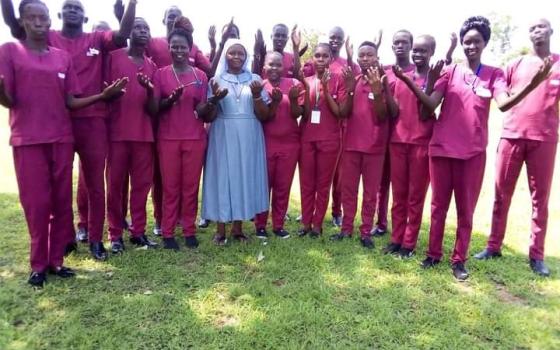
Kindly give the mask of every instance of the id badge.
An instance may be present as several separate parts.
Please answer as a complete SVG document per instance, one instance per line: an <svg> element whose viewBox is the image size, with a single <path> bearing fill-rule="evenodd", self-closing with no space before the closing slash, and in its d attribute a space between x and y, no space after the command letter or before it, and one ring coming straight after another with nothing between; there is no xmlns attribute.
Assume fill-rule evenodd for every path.
<svg viewBox="0 0 560 350"><path fill-rule="evenodd" d="M491 98L492 96L492 94L490 90L486 88L482 87L479 87L475 89L475 94L479 96L480 97L487 98Z"/></svg>
<svg viewBox="0 0 560 350"><path fill-rule="evenodd" d="M371 91L368 95L368 99L370 100L374 100L375 99L374 97L374 93L372 92Z"/></svg>
<svg viewBox="0 0 560 350"><path fill-rule="evenodd" d="M313 109L311 115L311 123L314 124L320 124L320 119L321 117L320 110L316 109Z"/></svg>

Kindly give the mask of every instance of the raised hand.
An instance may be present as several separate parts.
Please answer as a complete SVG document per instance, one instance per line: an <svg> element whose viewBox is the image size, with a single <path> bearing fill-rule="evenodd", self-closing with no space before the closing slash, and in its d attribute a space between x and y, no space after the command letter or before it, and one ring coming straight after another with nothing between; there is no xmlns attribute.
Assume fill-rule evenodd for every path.
<svg viewBox="0 0 560 350"><path fill-rule="evenodd" d="M257 80L255 80L250 83L250 88L254 99L255 98L259 98L263 89L263 86L261 82Z"/></svg>
<svg viewBox="0 0 560 350"><path fill-rule="evenodd" d="M216 42L215 38L216 34L216 29L215 25L211 25L209 28L208 33L208 38L211 48L215 48L216 46Z"/></svg>
<svg viewBox="0 0 560 350"><path fill-rule="evenodd" d="M550 57L546 57L543 61L543 65L541 66L537 72L533 77L530 84L534 87L538 86L541 82L547 79L550 75L551 70L553 63Z"/></svg>
<svg viewBox="0 0 560 350"><path fill-rule="evenodd" d="M254 54L263 57L266 55L266 47L263 36L262 31L258 29L255 35Z"/></svg>
<svg viewBox="0 0 560 350"><path fill-rule="evenodd" d="M282 99L283 95L281 90L277 88L273 88L272 92L271 93L271 98L273 102L277 102L278 104Z"/></svg>
<svg viewBox="0 0 560 350"><path fill-rule="evenodd" d="M146 89L148 91L153 91L154 87L153 83L150 78L146 75L142 73L138 73L137 75L137 79L140 85Z"/></svg>
<svg viewBox="0 0 560 350"><path fill-rule="evenodd" d="M306 44L300 49L298 53L299 57L302 57L307 51L309 47L309 44L308 43L304 43Z"/></svg>
<svg viewBox="0 0 560 350"><path fill-rule="evenodd" d="M126 92L125 88L129 80L128 77L123 77L125 78L120 78L114 81L110 84L105 87L101 94L102 95L102 99L107 100L117 98L121 96Z"/></svg>
<svg viewBox="0 0 560 350"><path fill-rule="evenodd" d="M167 103L170 105L172 105L179 101L183 94L184 88L184 86L182 85L173 90L169 96L167 98Z"/></svg>
<svg viewBox="0 0 560 350"><path fill-rule="evenodd" d="M445 64L446 63L442 60L438 60L435 64L430 65L430 67L428 71L428 80L435 83L441 76L441 72Z"/></svg>
<svg viewBox="0 0 560 350"><path fill-rule="evenodd" d="M450 50L454 50L457 46L458 42L457 34L454 32L452 32L450 36L450 40L451 44L450 46Z"/></svg>
<svg viewBox="0 0 560 350"><path fill-rule="evenodd" d="M383 35L383 30L381 29L379 29L378 34L374 39L373 42L376 46L378 50L381 44Z"/></svg>
<svg viewBox="0 0 560 350"><path fill-rule="evenodd" d="M221 41L221 45L224 45L226 41L230 38L234 29L234 17L232 17L225 30L222 34Z"/></svg>
<svg viewBox="0 0 560 350"><path fill-rule="evenodd" d="M290 101L297 101L297 100L299 97L300 92L300 88L299 87L294 85L289 89L288 96Z"/></svg>
<svg viewBox="0 0 560 350"><path fill-rule="evenodd" d="M380 73L380 69L377 67L369 67L364 77L367 83L369 84L372 91L376 95L381 93L383 89L383 84L382 77Z"/></svg>
<svg viewBox="0 0 560 350"><path fill-rule="evenodd" d="M353 44L351 44L350 37L351 36L347 36L345 44L346 52L347 57L349 60L353 58L354 49L353 48Z"/></svg>
<svg viewBox="0 0 560 350"><path fill-rule="evenodd" d="M228 93L228 90L226 89L221 88L217 82L213 79L211 79L210 84L211 89L214 97L218 100L220 100L224 98Z"/></svg>
<svg viewBox="0 0 560 350"><path fill-rule="evenodd" d="M116 0L113 6L114 14L118 21L120 22L122 19L124 15L125 9L125 7L122 0Z"/></svg>
<svg viewBox="0 0 560 350"><path fill-rule="evenodd" d="M292 28L291 34L291 38L294 49L295 48L294 52L299 51L299 48L301 44L301 33L298 29L297 24Z"/></svg>
<svg viewBox="0 0 560 350"><path fill-rule="evenodd" d="M345 67L342 72L343 77L345 85L346 91L350 92L354 92L356 84L356 80L353 72L351 68L349 67Z"/></svg>

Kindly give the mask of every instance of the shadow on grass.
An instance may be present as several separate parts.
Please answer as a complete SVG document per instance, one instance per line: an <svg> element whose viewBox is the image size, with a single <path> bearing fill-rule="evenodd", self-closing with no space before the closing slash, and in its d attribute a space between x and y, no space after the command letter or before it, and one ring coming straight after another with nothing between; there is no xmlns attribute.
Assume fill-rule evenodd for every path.
<svg viewBox="0 0 560 350"><path fill-rule="evenodd" d="M196 252L184 249L179 252L130 250L102 264L88 258L84 244L79 253L68 258L67 264L78 269L79 277L68 282L52 277L43 291L35 291L26 286L28 237L24 222L15 196L0 195L0 221L4 228L4 243L0 248L0 349L79 348L181 349L188 348L481 348L558 348L560 344L560 321L557 316L560 309L559 281L560 261L556 258L546 259L555 273L551 279L538 278L529 271L524 254L506 248L503 259L483 262L469 261L471 279L464 283L454 281L447 263L427 272L418 268L426 246L425 225L419 244L419 254L408 261L381 254L380 248L388 242L388 237L377 240L375 251L364 250L357 239L332 244L327 237L336 230L325 225L325 236L317 240L294 238L283 240L271 238L266 246L255 239L249 245L233 244L223 248L213 246L211 242L212 228L200 231L201 246ZM474 233L472 247L473 252L484 247L486 237ZM449 228L445 243L445 253L449 254L453 244L453 228ZM288 227L293 233L298 226L291 222Z"/></svg>

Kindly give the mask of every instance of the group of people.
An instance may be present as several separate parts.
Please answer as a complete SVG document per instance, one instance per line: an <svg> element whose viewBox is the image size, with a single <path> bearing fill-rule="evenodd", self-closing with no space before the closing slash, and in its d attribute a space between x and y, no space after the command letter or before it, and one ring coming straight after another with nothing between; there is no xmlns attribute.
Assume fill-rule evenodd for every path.
<svg viewBox="0 0 560 350"><path fill-rule="evenodd" d="M295 171L298 166L301 195L301 227L297 236L321 237L331 190L333 194L333 221L341 230L329 238L337 242L353 236L360 178L363 185L359 239L365 248L374 248L373 235L382 235L387 228L373 225L375 210L385 205L390 181L393 195L391 241L382 251L408 258L415 254L426 193L431 183L432 193L429 245L422 267L429 268L441 263L444 228L452 194L455 198L458 219L455 246L451 258L453 275L460 280L468 278L467 261L474 213L484 174L491 98L506 115L498 150L493 219L487 248L474 256L478 259L499 258L505 232L509 205L522 165L526 162L533 207L529 261L534 273L549 276L544 256L548 201L557 145L560 90L560 55L550 53L551 24L545 19L535 20L529 29L534 51L513 61L505 70L482 63L481 56L491 36L490 22L484 17L468 17L457 36L453 35L447 59L430 64L437 44L431 35L415 36L402 29L391 38L396 64L381 66L377 53L382 37L359 44L355 64L353 47L339 26L330 30L329 40L313 46L310 60L302 64L300 58L308 48L302 46L299 32L280 23L272 28L272 50L268 52L259 30L252 55L239 38L239 29L232 21L223 28L220 43L216 46L214 26L208 31L212 51L205 56L193 41L191 21L175 6L165 10L166 38L151 38L149 23L136 16L136 0L130 0L125 8L120 0L114 6L121 28L112 32L106 23L97 24L92 32L84 32L85 12L80 0L65 0L61 11L62 31L52 31L48 7L39 0L21 0L18 19L11 0L1 0L2 14L17 41L0 45L0 104L10 109L11 143L21 202L31 238L31 285L42 287L49 272L63 278L74 277L74 271L63 265L63 256L76 248L76 241L88 241L92 257L104 261L108 255L102 239L106 212L112 254L124 252L123 231L128 228L132 245L152 248L159 245L146 236L146 203L151 189L154 204L155 234L162 236L163 249L180 250L174 231L181 224L185 247L196 248L198 198L202 174L201 218L216 222L215 245L227 244L226 225L231 224L230 238L244 242L250 238L242 230L242 221L254 220L255 236L266 240L270 209L273 234L281 239L290 237L284 226ZM75 151L81 159L77 198L81 221L75 233L72 208L72 165ZM459 41L466 55L463 63L452 63L451 54ZM290 38L293 54L284 50ZM130 207L131 224L125 220ZM339 57L344 46L347 58Z"/></svg>

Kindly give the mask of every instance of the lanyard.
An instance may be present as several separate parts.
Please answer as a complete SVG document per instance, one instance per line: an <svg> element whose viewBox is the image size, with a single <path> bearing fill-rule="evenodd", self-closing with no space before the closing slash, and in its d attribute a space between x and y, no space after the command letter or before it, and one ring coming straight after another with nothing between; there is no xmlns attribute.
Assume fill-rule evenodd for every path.
<svg viewBox="0 0 560 350"><path fill-rule="evenodd" d="M474 91L475 87L475 84L477 81L479 77L480 72L482 68L482 64L480 63L477 68L475 75L475 78L472 83L469 83L465 81L469 87L470 86Z"/></svg>
<svg viewBox="0 0 560 350"><path fill-rule="evenodd" d="M320 96L319 86L318 82L318 78L316 76L315 79L315 83L314 81L315 88L315 92L316 96L315 101L315 109L318 109L318 107Z"/></svg>

